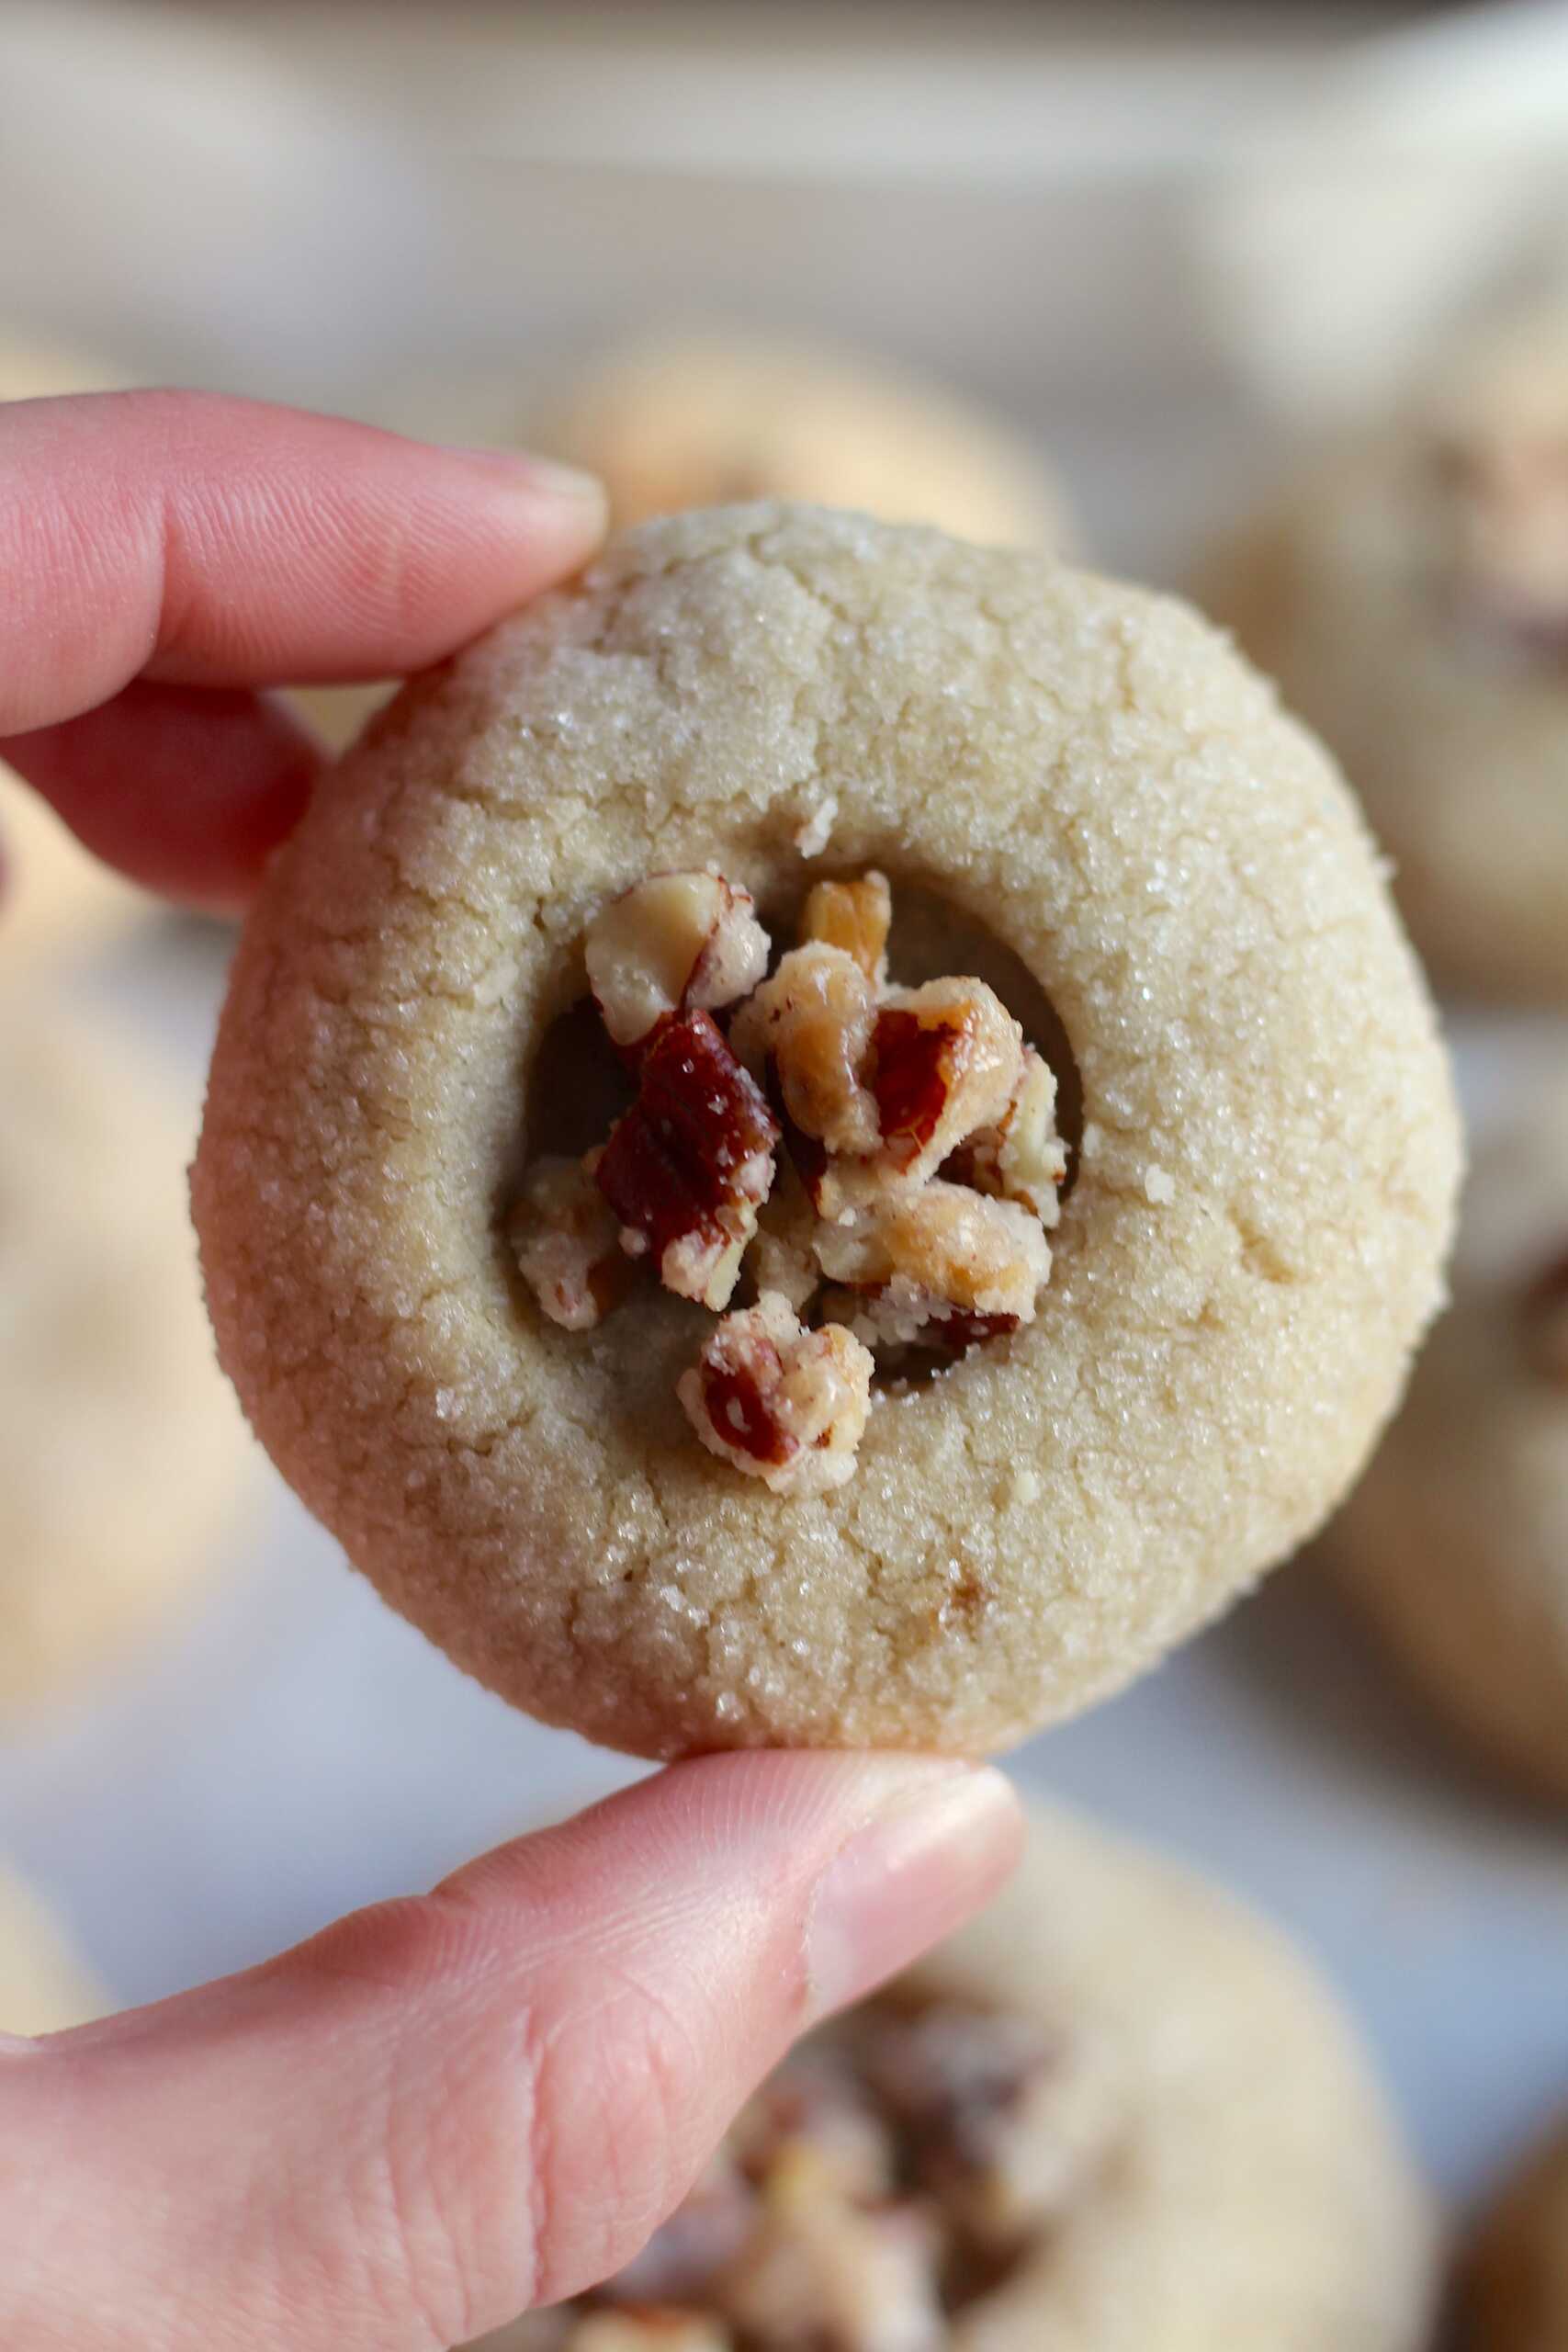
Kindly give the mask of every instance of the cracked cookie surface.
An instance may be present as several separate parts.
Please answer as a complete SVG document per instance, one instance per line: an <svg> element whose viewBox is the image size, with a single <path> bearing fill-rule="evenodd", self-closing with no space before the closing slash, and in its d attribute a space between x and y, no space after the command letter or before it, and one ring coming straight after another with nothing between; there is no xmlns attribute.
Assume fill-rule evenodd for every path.
<svg viewBox="0 0 1568 2352"><path fill-rule="evenodd" d="M739 1743L1001 1746L1125 1682L1300 1541L1348 1485L1400 1387L1410 1346L1437 1300L1458 1150L1446 1073L1425 994L1351 803L1324 753L1185 606L1051 564L813 509L760 506L686 515L625 535L584 575L404 693L323 791L265 888L240 944L192 1188L220 1354L278 1466L385 1595L474 1674L543 1717L649 1756ZM530 1125L529 1074L551 1025L586 993L581 942L596 911L646 874L712 866L787 919L815 881L874 869L983 931L1055 1008L1082 1094L1081 1147L1036 1317L925 1383L874 1396L852 1484L826 1494L772 1495L692 1443L675 1386L701 1340L702 1311L658 1292L589 1331L547 1328L519 1274L504 1223ZM987 974L964 948L929 967Z"/></svg>
<svg viewBox="0 0 1568 2352"><path fill-rule="evenodd" d="M784 2352L829 2343L851 2352L1423 2352L1436 2269L1432 2214L1357 2040L1333 1998L1286 1940L1209 1884L1065 1813L1037 1805L1022 1866L998 1903L888 1991L809 2037L748 2106L694 2196L608 2288L528 2316L483 2340L484 2352Z"/></svg>

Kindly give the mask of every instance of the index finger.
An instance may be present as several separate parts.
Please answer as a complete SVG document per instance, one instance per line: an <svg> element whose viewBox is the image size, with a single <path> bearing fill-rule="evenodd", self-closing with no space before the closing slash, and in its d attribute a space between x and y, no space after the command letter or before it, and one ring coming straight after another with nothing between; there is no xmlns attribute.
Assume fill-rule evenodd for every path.
<svg viewBox="0 0 1568 2352"><path fill-rule="evenodd" d="M592 481L520 455L437 449L356 424L225 397L156 390L16 403L0 410L0 738L57 724L109 699L132 680L223 687L400 674L444 657L494 619L581 564L604 530L603 497Z"/></svg>

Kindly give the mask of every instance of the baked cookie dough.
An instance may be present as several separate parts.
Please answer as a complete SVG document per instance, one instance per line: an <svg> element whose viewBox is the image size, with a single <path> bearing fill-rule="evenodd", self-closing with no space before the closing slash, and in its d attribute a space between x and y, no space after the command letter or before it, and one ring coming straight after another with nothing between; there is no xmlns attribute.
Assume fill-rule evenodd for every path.
<svg viewBox="0 0 1568 2352"><path fill-rule="evenodd" d="M214 1059L192 1191L220 1353L275 1461L382 1593L478 1678L547 1719L645 1755L776 1743L997 1747L1121 1686L1299 1543L1348 1485L1401 1387L1410 1348L1437 1301L1458 1158L1456 1122L1430 1009L1350 800L1320 749L1186 606L1029 558L810 509L761 506L682 516L623 536L572 588L538 603L407 693L347 760L270 875L242 938ZM713 1316L651 1278L591 1330L558 1328L523 1281L507 1224L525 1170L585 1091L583 938L608 902L645 877L713 866L784 936L822 876L887 875L896 906L922 910L894 980L974 974L994 987L1061 1082L1063 1130L1077 1155L1032 1322L975 1346L939 1375L875 1391L852 1478L825 1491L775 1495L695 1441L677 1390ZM604 1139L596 1105L570 1148Z"/></svg>
<svg viewBox="0 0 1568 2352"><path fill-rule="evenodd" d="M1550 1077L1532 1085L1529 1114L1479 1158L1465 1196L1455 1304L1436 1328L1416 1366L1405 1404L1325 1544L1328 1559L1438 1708L1496 1762L1540 1792L1568 1801L1568 1057Z"/></svg>
<svg viewBox="0 0 1568 2352"><path fill-rule="evenodd" d="M107 2006L104 1996L39 1896L11 1871L0 1868L0 2035L36 2035L58 2031L96 2017Z"/></svg>
<svg viewBox="0 0 1568 2352"><path fill-rule="evenodd" d="M248 1450L243 1426L213 1363L200 1308L178 1178L186 1146L180 1121L148 1080L124 1067L129 1056L36 1003L0 1021L0 1717L17 1714L107 1665L167 1611L203 1568L244 1473Z"/></svg>
<svg viewBox="0 0 1568 2352"><path fill-rule="evenodd" d="M1568 2129L1560 2129L1507 2186L1480 2224L1460 2269L1455 2352L1568 2352Z"/></svg>
<svg viewBox="0 0 1568 2352"><path fill-rule="evenodd" d="M1434 2247L1427 2202L1347 2022L1316 1978L1280 1938L1201 1882L1066 1815L1039 1809L1026 1861L1003 1897L977 1922L891 1988L807 2039L746 2108L698 2188L625 2272L591 2294L530 2315L484 2339L483 2352L787 2352L805 2343L867 2352L1211 2352L1223 2346L1280 2352L1420 2352L1430 2312Z"/></svg>
<svg viewBox="0 0 1568 2352"><path fill-rule="evenodd" d="M1439 984L1479 994L1562 1002L1568 993L1568 311L1496 334L1441 370L1397 418L1326 459L1208 564L1196 593L1337 752L1395 865L1395 891L1416 943Z"/></svg>
<svg viewBox="0 0 1568 2352"><path fill-rule="evenodd" d="M604 481L615 523L626 526L690 508L764 499L796 500L861 511L887 521L926 523L984 544L1060 548L1070 536L1062 495L1034 450L995 417L937 387L883 369L874 359L777 339L716 333L633 345L611 353L540 404L525 437Z"/></svg>

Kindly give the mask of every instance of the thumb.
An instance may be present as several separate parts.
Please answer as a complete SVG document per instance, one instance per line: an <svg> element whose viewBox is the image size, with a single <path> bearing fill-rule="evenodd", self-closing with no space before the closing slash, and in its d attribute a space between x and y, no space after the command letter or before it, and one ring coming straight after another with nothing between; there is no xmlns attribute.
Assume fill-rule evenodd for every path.
<svg viewBox="0 0 1568 2352"><path fill-rule="evenodd" d="M430 1894L359 1913L273 1963L176 1999L0 2055L0 2340L50 2352L228 2352L276 2345L295 2352L434 2352L619 2268L689 2188L739 2105L800 2030L912 1960L991 1894L1017 1855L1018 1806L1000 1774L934 1758L776 1753L711 1758L668 1770L558 1829L516 1842L463 1871Z"/></svg>

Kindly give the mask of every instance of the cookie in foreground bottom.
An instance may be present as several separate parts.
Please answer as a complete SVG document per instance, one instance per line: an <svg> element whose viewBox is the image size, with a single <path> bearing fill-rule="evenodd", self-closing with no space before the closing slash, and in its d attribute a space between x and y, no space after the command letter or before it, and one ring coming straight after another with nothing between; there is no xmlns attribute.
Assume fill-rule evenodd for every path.
<svg viewBox="0 0 1568 2352"><path fill-rule="evenodd" d="M807 2343L864 2352L1205 2352L1225 2346L1279 2352L1421 2352L1430 2309L1434 2245L1427 2203L1347 2020L1284 1940L1202 1882L1061 1814L1039 1810L1022 1870L988 1914L892 1987L808 2039L747 2106L695 2192L620 2277L576 2301L537 2312L485 2339L485 2352L779 2352Z"/></svg>
<svg viewBox="0 0 1568 2352"><path fill-rule="evenodd" d="M763 1742L998 1747L1126 1681L1303 1539L1347 1487L1402 1384L1409 1350L1437 1300L1458 1153L1448 1080L1427 1001L1349 799L1325 754L1185 606L1036 560L819 511L761 506L683 516L627 533L590 571L407 692L347 759L273 871L243 936L215 1056L193 1194L220 1352L274 1459L384 1595L479 1678L541 1716L647 1755ZM797 1463L778 1492L738 1461L755 1427L744 1382L760 1365L786 1405ZM877 1349L900 1322L949 1351L908 1378ZM619 1072L621 1123L584 1100L593 1057ZM1009 1174L1027 1100L1034 1152Z"/></svg>
<svg viewBox="0 0 1568 2352"><path fill-rule="evenodd" d="M1401 412L1315 467L1212 558L1196 593L1334 750L1395 865L1395 894L1438 987L1498 997L1568 1003L1568 925L1562 910L1568 844L1568 469L1562 452L1568 405L1568 311L1510 322L1433 368Z"/></svg>
<svg viewBox="0 0 1568 2352"><path fill-rule="evenodd" d="M1455 1303L1424 1349L1401 1412L1324 1544L1328 1561L1441 1713L1493 1760L1534 1790L1568 1802L1568 1055L1531 1078L1527 1112L1479 1156L1463 1201Z"/></svg>

